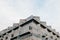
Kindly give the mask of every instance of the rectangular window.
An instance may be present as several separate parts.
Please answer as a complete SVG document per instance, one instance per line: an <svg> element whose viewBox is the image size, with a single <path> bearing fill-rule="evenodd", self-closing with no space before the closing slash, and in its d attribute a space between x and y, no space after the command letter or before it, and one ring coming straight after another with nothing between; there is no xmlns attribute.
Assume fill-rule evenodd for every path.
<svg viewBox="0 0 60 40"><path fill-rule="evenodd" d="M13 31L11 30L6 33L11 33Z"/></svg>
<svg viewBox="0 0 60 40"><path fill-rule="evenodd" d="M57 35L53 32L52 33L53 35Z"/></svg>
<svg viewBox="0 0 60 40"><path fill-rule="evenodd" d="M59 38L58 34L57 37Z"/></svg>
<svg viewBox="0 0 60 40"><path fill-rule="evenodd" d="M6 40L9 38L7 37L6 37Z"/></svg>
<svg viewBox="0 0 60 40"><path fill-rule="evenodd" d="M1 38L1 34L0 36Z"/></svg>
<svg viewBox="0 0 60 40"><path fill-rule="evenodd" d="M42 39L43 38L46 36L42 35Z"/></svg>
<svg viewBox="0 0 60 40"><path fill-rule="evenodd" d="M33 27L29 26L29 30L32 30L32 28Z"/></svg>
<svg viewBox="0 0 60 40"><path fill-rule="evenodd" d="M11 37L14 37L14 34L12 34Z"/></svg>

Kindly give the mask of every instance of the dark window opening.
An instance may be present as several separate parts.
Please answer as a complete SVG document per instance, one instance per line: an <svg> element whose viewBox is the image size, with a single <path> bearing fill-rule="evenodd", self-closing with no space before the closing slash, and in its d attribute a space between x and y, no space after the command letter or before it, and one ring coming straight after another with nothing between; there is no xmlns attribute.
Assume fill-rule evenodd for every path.
<svg viewBox="0 0 60 40"><path fill-rule="evenodd" d="M12 34L11 37L14 37L14 34Z"/></svg>
<svg viewBox="0 0 60 40"><path fill-rule="evenodd" d="M11 30L6 33L11 33L13 31Z"/></svg>
<svg viewBox="0 0 60 40"><path fill-rule="evenodd" d="M48 38L44 39L47 40L48 40Z"/></svg>
<svg viewBox="0 0 60 40"><path fill-rule="evenodd" d="M59 38L58 34L57 37Z"/></svg>
<svg viewBox="0 0 60 40"><path fill-rule="evenodd" d="M11 38L11 40L17 39L17 37L13 37L15 38Z"/></svg>
<svg viewBox="0 0 60 40"><path fill-rule="evenodd" d="M57 35L53 32L52 31L53 35Z"/></svg>
<svg viewBox="0 0 60 40"><path fill-rule="evenodd" d="M48 32L51 32L51 30L47 29Z"/></svg>
<svg viewBox="0 0 60 40"><path fill-rule="evenodd" d="M0 35L0 37L1 37L1 36Z"/></svg>
<svg viewBox="0 0 60 40"><path fill-rule="evenodd" d="M2 35L5 36L7 34L5 33Z"/></svg>
<svg viewBox="0 0 60 40"><path fill-rule="evenodd" d="M43 35L42 37L44 38L46 36Z"/></svg>
<svg viewBox="0 0 60 40"><path fill-rule="evenodd" d="M8 39L8 37L5 38Z"/></svg>
<svg viewBox="0 0 60 40"><path fill-rule="evenodd" d="M32 30L32 28L33 27L29 26L29 30Z"/></svg>
<svg viewBox="0 0 60 40"><path fill-rule="evenodd" d="M40 25L41 27L45 29L46 27L41 24Z"/></svg>

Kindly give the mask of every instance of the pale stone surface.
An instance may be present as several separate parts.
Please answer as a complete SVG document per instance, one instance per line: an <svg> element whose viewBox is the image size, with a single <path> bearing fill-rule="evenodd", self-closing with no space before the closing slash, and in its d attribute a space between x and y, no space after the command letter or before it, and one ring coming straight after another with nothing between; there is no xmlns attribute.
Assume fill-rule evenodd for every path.
<svg viewBox="0 0 60 40"><path fill-rule="evenodd" d="M40 18L37 16L31 16L25 19L21 19L19 23L15 23L14 22L13 27L10 27L0 32L0 37L1 35L0 40L4 39L2 40L12 40L10 39L17 40L60 40L60 37L59 33L54 30L56 29L52 29L51 26L47 26L46 22L40 21ZM33 35L29 35L23 33L26 33L29 32ZM22 38L18 36L21 35L22 37ZM33 19L35 20L32 20ZM42 24L42 25L41 26L41 24ZM22 26L21 27L21 25L22 25ZM31 28L30 29L30 27L31 27ZM13 35L12 36L12 34L13 34ZM22 35L23 34L25 35ZM16 39L13 39L14 38Z"/></svg>

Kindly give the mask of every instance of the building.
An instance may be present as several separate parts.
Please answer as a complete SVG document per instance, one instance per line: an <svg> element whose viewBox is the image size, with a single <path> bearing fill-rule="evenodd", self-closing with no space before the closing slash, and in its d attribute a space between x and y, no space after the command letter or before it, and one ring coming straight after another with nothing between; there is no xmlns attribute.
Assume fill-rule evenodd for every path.
<svg viewBox="0 0 60 40"><path fill-rule="evenodd" d="M31 16L25 19L21 19L19 23L14 23L12 27L8 27L7 29L1 31L0 34L0 40L60 40L60 36L58 32L55 31L55 29L52 29L51 26L47 26L46 24L47 23L39 20L41 19L37 16Z"/></svg>

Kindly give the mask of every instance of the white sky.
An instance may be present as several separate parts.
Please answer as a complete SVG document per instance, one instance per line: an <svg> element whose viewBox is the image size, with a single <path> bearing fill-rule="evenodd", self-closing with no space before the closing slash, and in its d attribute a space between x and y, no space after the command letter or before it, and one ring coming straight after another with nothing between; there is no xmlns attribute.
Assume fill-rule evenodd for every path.
<svg viewBox="0 0 60 40"><path fill-rule="evenodd" d="M15 23L20 22L18 21L22 18L26 18L30 16L31 15L33 15L40 16L41 20L42 21L46 21L48 25L51 25L54 30L55 28L57 32L60 32L60 0L0 0L0 30L2 30L8 27L8 26L12 26L14 22Z"/></svg>

